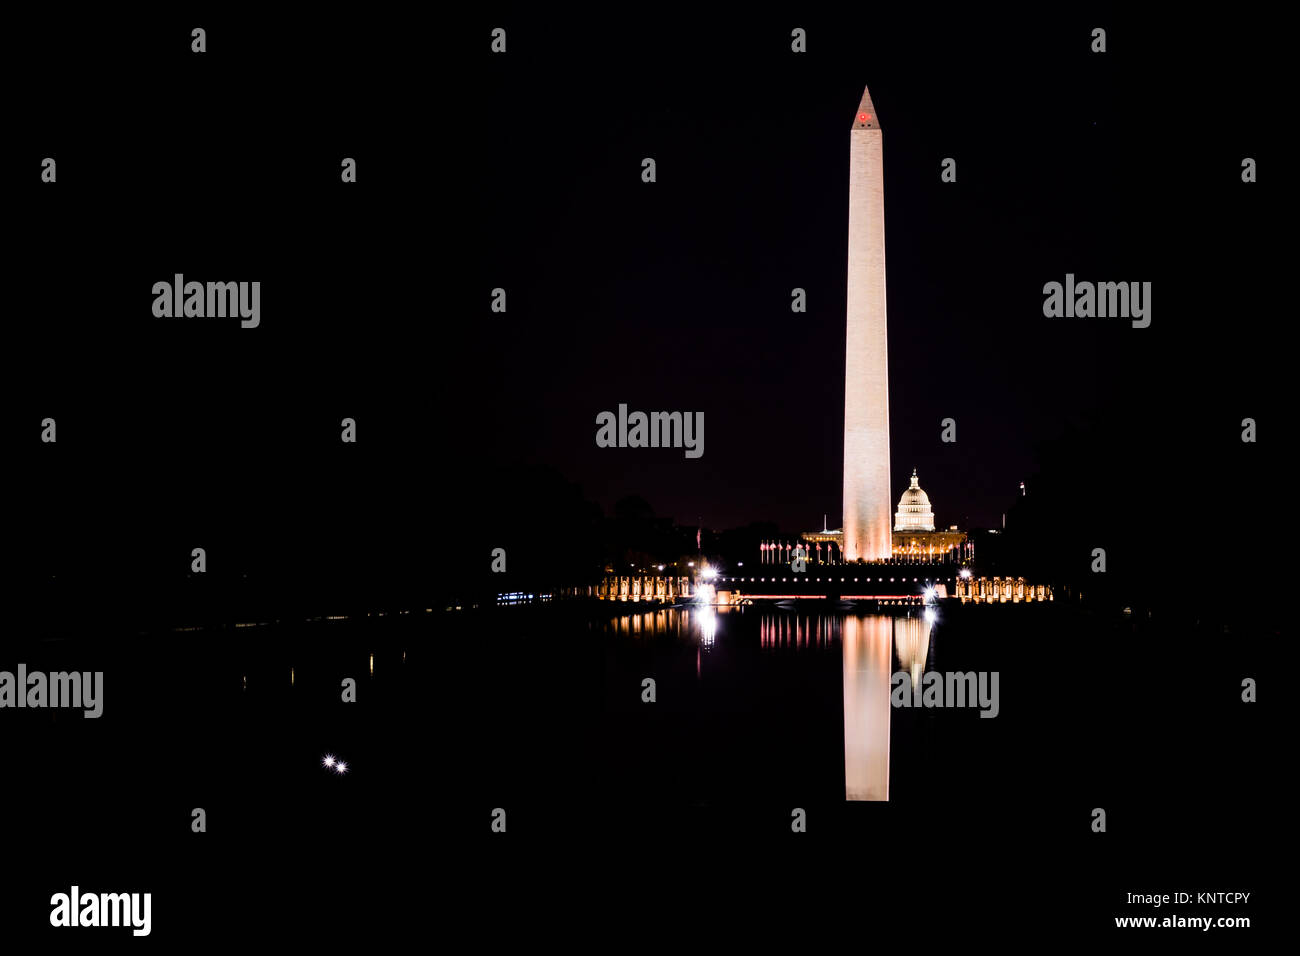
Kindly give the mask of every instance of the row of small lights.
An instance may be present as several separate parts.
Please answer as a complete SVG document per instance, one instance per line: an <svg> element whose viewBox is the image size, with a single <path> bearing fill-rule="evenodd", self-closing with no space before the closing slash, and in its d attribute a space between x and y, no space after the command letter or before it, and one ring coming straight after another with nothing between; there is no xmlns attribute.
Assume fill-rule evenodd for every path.
<svg viewBox="0 0 1300 956"><path fill-rule="evenodd" d="M746 579L740 578L732 578L730 579L724 578L724 581L729 580L738 582L742 582ZM754 582L754 581L765 582L767 578L760 578L758 579L750 578L749 581ZM788 580L809 580L805 578L791 579L782 578L780 582L785 582ZM820 583L820 577L812 579ZM897 580L891 577L889 582L894 582ZM914 577L912 582L916 582L920 579ZM854 577L853 581L856 583L860 580ZM846 579L842 577L840 581L845 583ZM878 578L877 581L883 582L883 578ZM833 578L828 578L827 581L832 582ZM872 579L868 578L867 583ZM904 584L907 579L903 579ZM773 578L774 583L777 579Z"/></svg>
<svg viewBox="0 0 1300 956"><path fill-rule="evenodd" d="M967 569L963 569L960 574L960 578L967 579L971 576ZM723 581L743 582L745 578L725 578L724 576ZM760 582L766 582L766 578L755 579L751 577L748 581L753 582L756 580ZM787 580L791 580L783 577L780 582L787 582ZM918 582L919 578L913 577L913 583ZM812 579L818 582L822 581L819 577ZM883 583L884 578L877 578L876 580ZM892 583L897 580L891 576L890 581ZM860 580L856 577L852 580L856 583ZM846 582L845 578L841 577L839 581ZM834 580L832 578L827 578L828 583ZM799 578L794 580L807 580L807 578ZM866 578L867 582L870 582L871 578ZM774 583L777 579L773 578ZM907 580L904 577L903 582Z"/></svg>

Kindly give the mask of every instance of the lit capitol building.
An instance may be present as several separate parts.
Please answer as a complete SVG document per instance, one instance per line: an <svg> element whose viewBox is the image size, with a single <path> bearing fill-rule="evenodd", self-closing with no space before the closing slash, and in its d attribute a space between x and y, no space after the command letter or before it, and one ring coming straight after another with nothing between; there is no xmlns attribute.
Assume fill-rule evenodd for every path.
<svg viewBox="0 0 1300 956"><path fill-rule="evenodd" d="M928 496L920 487L916 470L914 468L909 488L905 490L900 499L894 522L894 532L934 532L934 516Z"/></svg>
<svg viewBox="0 0 1300 956"><path fill-rule="evenodd" d="M966 536L953 525L946 531L936 531L933 511L928 495L919 485L917 473L914 468L909 486L900 498L895 516L892 538L893 554L898 555L923 555L928 557L941 556L965 541Z"/></svg>
<svg viewBox="0 0 1300 956"><path fill-rule="evenodd" d="M893 557L939 560L961 554L960 547L968 537L954 525L943 531L936 531L933 509L927 493L920 487L917 473L914 468L909 486L899 499L891 537ZM840 560L842 530L824 529L820 531L804 532L799 536L809 547L811 557L819 562L823 555L828 562ZM779 546L775 546L778 553L783 549Z"/></svg>

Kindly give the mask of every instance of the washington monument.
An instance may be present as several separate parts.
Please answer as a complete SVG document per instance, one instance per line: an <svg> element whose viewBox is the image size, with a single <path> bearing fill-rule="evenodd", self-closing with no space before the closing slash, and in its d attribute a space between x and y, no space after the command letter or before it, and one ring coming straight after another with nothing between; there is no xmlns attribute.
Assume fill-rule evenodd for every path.
<svg viewBox="0 0 1300 956"><path fill-rule="evenodd" d="M880 560L891 556L890 441L888 403L888 358L883 191L882 130L868 91L865 87L850 133L849 206L843 494L843 552L846 560Z"/></svg>

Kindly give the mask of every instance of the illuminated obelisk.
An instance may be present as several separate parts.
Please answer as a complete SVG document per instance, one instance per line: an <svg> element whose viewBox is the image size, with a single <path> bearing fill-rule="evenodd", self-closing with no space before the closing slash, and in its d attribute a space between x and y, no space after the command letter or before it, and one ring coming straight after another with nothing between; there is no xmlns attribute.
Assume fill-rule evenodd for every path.
<svg viewBox="0 0 1300 956"><path fill-rule="evenodd" d="M865 88L850 134L849 210L843 493L843 547L845 560L888 558L891 553L891 510L888 393L888 344L886 311L882 133L869 93Z"/></svg>

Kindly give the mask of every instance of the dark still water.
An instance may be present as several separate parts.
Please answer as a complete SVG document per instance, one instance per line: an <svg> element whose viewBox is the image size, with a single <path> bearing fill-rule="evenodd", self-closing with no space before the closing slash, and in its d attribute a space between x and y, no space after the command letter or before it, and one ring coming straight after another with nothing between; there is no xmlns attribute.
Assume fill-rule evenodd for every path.
<svg viewBox="0 0 1300 956"><path fill-rule="evenodd" d="M1257 712L1240 705L1239 684L1268 650L1256 639L1124 620L1101 621L1059 605L941 607L935 617L775 608L641 610L550 605L480 611L399 614L203 631L12 644L0 670L103 670L103 717L31 709L4 713L3 761L9 846L32 866L25 904L48 912L48 896L70 882L152 889L158 927L204 918L210 902L186 889L240 886L239 913L269 919L284 898L360 920L377 906L423 900L423 880L458 875L460 893L488 892L501 881L543 895L556 860L582 860L589 880L637 861L659 872L769 852L790 853L794 812L803 810L806 843L823 866L872 858L875 874L932 869L978 893L991 873L1007 874L1020 893L1048 893L1029 873L1050 872L1078 887L1094 916L1142 873L1161 880L1226 879L1255 865L1238 848L1259 845L1266 833L1233 776L1242 768L1269 768ZM926 683L926 674L982 673L994 707L903 707L891 705L891 674ZM1087 826L1095 806L1111 816L1104 847ZM506 811L508 843L489 829L496 808ZM207 833L191 832L194 808L206 810ZM321 765L326 754L348 764L344 775ZM355 702L342 701L345 680L355 681Z"/></svg>

